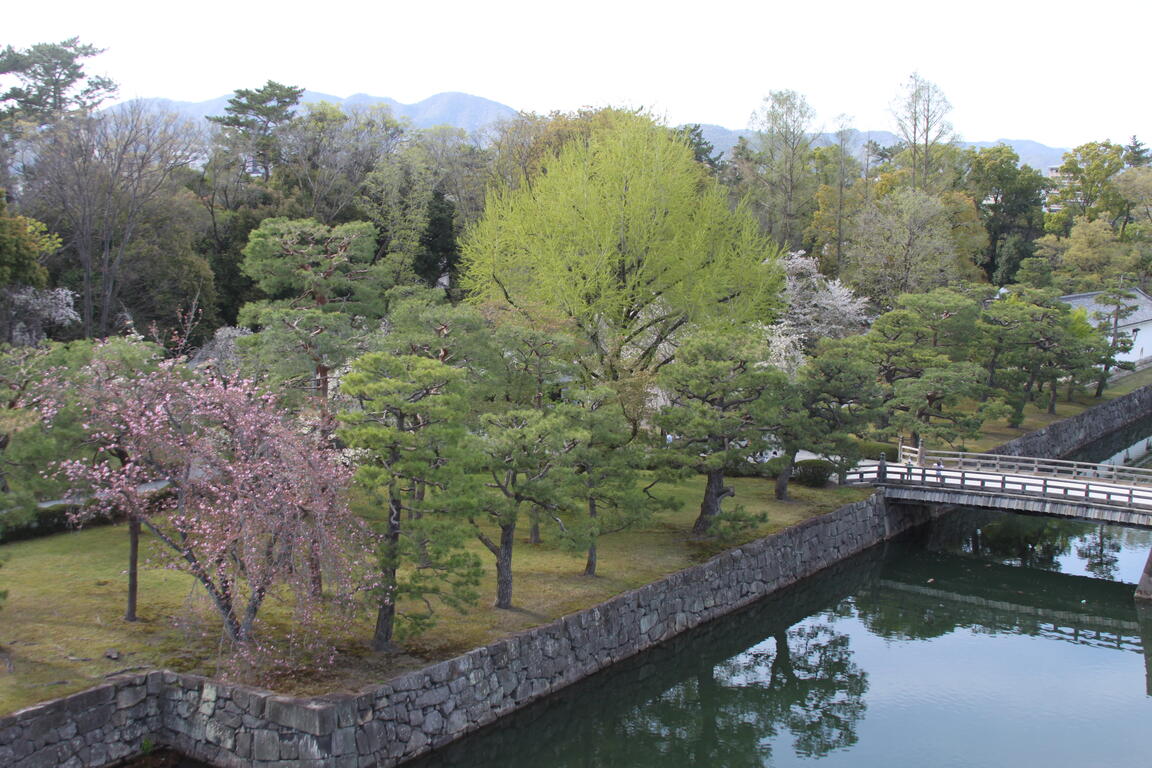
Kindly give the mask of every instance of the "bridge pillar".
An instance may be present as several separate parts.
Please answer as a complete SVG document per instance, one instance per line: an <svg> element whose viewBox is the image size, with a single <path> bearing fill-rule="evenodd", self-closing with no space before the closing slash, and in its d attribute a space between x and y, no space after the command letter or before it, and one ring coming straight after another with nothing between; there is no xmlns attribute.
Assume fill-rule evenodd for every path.
<svg viewBox="0 0 1152 768"><path fill-rule="evenodd" d="M1136 600L1136 610L1139 626L1145 664L1146 694L1152 697L1152 603L1145 600Z"/></svg>
<svg viewBox="0 0 1152 768"><path fill-rule="evenodd" d="M1152 553L1151 551L1145 565L1138 585L1135 593L1135 597L1138 602L1152 602ZM1152 604L1148 607L1152 610Z"/></svg>

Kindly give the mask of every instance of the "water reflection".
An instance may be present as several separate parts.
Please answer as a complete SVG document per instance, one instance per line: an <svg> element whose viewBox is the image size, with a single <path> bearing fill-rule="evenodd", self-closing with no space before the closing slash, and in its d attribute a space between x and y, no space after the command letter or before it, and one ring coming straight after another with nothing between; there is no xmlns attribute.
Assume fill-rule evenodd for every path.
<svg viewBox="0 0 1152 768"><path fill-rule="evenodd" d="M1024 742L1044 737L1061 746L1045 758L1049 765L1070 765L1087 758L1104 759L1100 750L1084 752L1068 731L1082 726L1110 730L1117 739L1136 739L1152 712L1145 676L1152 667L1142 656L1151 625L1134 611L1131 583L1140 572L1152 534L1070 521L975 511L950 516L902 541L873 551L739 614L699 630L597 676L413 765L423 768L438 766L779 766L819 758L827 765L1021 765L1037 759ZM971 735L995 723L1035 720L1044 733L1026 738L1013 730L973 745ZM1122 745L1106 764L1126 765Z"/></svg>

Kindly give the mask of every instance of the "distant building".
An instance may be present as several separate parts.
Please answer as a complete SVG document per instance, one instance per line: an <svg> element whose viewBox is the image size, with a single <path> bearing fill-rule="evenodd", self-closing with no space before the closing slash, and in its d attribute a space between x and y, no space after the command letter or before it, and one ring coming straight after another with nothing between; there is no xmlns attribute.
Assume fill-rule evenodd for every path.
<svg viewBox="0 0 1152 768"><path fill-rule="evenodd" d="M1134 297L1126 302L1136 307L1132 313L1117 321L1117 331L1132 338L1132 349L1118 356L1118 360L1140 364L1152 363L1149 359L1152 355L1152 296L1137 288L1126 289ZM1103 322L1111 318L1114 312L1114 307L1098 304L1096 299L1103 293L1098 291L1061 296L1060 300L1076 308L1086 309L1090 319L1095 323Z"/></svg>
<svg viewBox="0 0 1152 768"><path fill-rule="evenodd" d="M1071 179L1069 175L1061 170L1062 166L1049 166L1047 174L1047 178L1051 185L1050 189L1044 194L1044 210L1050 213L1055 213L1063 209L1064 205L1054 201L1056 194L1070 185Z"/></svg>

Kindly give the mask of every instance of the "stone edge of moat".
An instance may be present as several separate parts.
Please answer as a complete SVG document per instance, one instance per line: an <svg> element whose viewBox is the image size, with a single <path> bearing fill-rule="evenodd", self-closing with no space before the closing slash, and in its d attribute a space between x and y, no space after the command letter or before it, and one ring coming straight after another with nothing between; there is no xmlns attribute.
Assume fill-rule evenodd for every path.
<svg viewBox="0 0 1152 768"><path fill-rule="evenodd" d="M117 677L87 691L36 705L0 719L0 764L17 768L103 768L143 752L147 743L166 746L216 766L351 767L399 764L488 724L510 712L689 629L740 608L928 519L925 509L886 505L880 495L874 495L621 595L593 607L389 681L357 695L331 695L301 699L240 685L164 671ZM994 450L1011 455L1062 456L1152 410L1152 387L1146 387L1010 442Z"/></svg>

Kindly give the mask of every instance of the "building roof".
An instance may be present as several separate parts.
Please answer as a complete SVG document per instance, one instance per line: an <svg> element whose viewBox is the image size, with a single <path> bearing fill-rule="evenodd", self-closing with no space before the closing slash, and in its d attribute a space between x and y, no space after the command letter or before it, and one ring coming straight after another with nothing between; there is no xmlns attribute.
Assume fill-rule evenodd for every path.
<svg viewBox="0 0 1152 768"><path fill-rule="evenodd" d="M1135 305L1136 309L1128 316L1119 320L1119 328L1140 325L1146 322L1152 321L1152 297L1139 288L1124 289L1134 296L1128 303ZM1091 318L1094 314L1109 315L1114 311L1114 307L1098 304L1096 300L1103 292L1098 291L1066 295L1060 297L1060 301L1065 302L1075 308L1084 308Z"/></svg>

